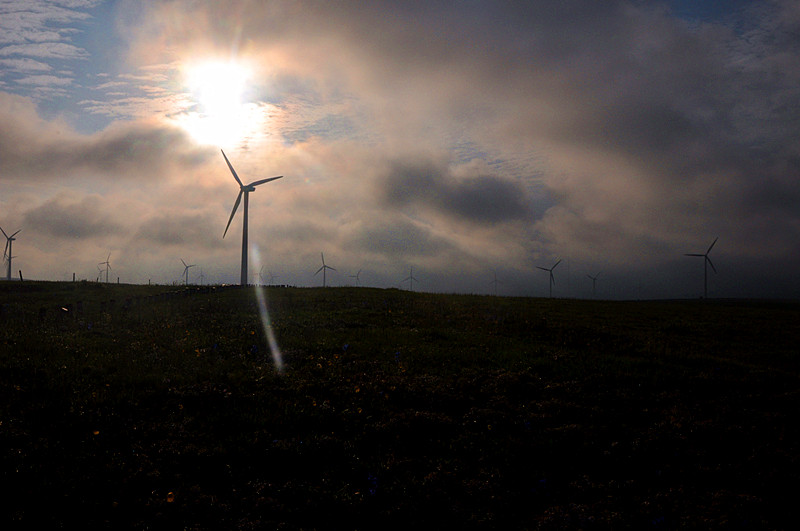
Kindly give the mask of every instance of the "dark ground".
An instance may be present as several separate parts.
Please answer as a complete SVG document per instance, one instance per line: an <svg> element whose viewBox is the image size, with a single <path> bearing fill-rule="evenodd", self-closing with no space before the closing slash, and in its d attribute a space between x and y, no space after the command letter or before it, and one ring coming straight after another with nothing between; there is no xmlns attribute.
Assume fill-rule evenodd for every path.
<svg viewBox="0 0 800 531"><path fill-rule="evenodd" d="M155 297L168 288L54 283L0 283L0 474L5 492L0 503L0 528L217 529L406 529L412 527L459 529L794 529L799 474L798 443L800 304L745 301L607 302L419 294L394 290L273 288L266 290L272 323L287 368L282 375L275 372L251 289L205 289Z"/></svg>

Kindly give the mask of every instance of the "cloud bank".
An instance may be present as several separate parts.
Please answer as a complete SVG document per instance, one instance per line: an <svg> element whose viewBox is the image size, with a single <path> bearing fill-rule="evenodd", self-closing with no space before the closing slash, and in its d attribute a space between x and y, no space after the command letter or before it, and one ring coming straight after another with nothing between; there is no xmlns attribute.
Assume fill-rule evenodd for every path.
<svg viewBox="0 0 800 531"><path fill-rule="evenodd" d="M94 72L93 97L75 100L83 112L111 120L103 129L79 133L79 112L44 117L34 98L0 92L0 158L3 162L4 209L55 242L60 227L96 254L111 246L132 263L147 256L147 266L164 272L177 254L195 254L222 282L236 279L237 236L220 238L237 190L216 148L197 144L175 123L194 108L180 82L181 65L203 57L245 60L255 70L248 98L263 119L263 126L226 151L245 181L284 173L286 178L258 189L251 197L251 235L273 272L300 285L312 285L320 251L343 271L364 269L375 285L396 285L412 266L425 289L492 292L490 271L497 271L507 293L546 295L548 278L535 268L565 258L555 296L586 296L592 289L586 274L606 271L597 293L613 297L697 296L698 265L682 255L704 249L719 235L714 261L721 273L709 285L714 296L798 296L800 288L791 273L800 263L800 193L798 145L800 97L800 10L791 2L743 3L737 12L695 18L667 2L617 2L429 2L398 5L394 2L228 2L224 4L175 1L121 6L112 25L126 45L119 73ZM55 60L69 58L78 65L97 51L70 42L69 33L50 34L47 24L18 23L15 35L38 34L23 44L20 36L0 44L0 63L20 72L0 86L70 87L82 74L65 75ZM86 20L65 14L64 25ZM40 198L36 185L54 189ZM91 16L92 2L76 11Z"/></svg>

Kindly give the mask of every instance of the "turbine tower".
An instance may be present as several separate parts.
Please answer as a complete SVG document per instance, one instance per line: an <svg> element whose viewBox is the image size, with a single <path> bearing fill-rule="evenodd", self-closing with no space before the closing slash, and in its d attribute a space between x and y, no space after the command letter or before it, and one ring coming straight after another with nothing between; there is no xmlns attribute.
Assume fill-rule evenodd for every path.
<svg viewBox="0 0 800 531"><path fill-rule="evenodd" d="M704 298L707 298L707 266L711 265L713 271L716 275L716 270L708 255L714 246L718 239L718 236L712 243L704 254L693 253L685 254L685 256L700 257L704 257Z"/></svg>
<svg viewBox="0 0 800 531"><path fill-rule="evenodd" d="M494 278L491 282L493 284L494 288L494 297L498 295L497 285L502 283L498 281L497 276L496 270L493 270Z"/></svg>
<svg viewBox="0 0 800 531"><path fill-rule="evenodd" d="M185 261L182 258L181 261L185 267L184 271L185 281L185 285L187 285L188 286L189 268L194 267L196 264L187 265Z"/></svg>
<svg viewBox="0 0 800 531"><path fill-rule="evenodd" d="M599 271L595 276L587 275L588 278L592 279L592 293L594 299L595 295L596 281L599 276Z"/></svg>
<svg viewBox="0 0 800 531"><path fill-rule="evenodd" d="M101 270L100 269L101 274L105 270L106 278L106 283L108 283L108 274L110 269L110 261L109 263L110 257L110 253L109 253L106 261L98 263L98 268L101 264L106 266L104 270Z"/></svg>
<svg viewBox="0 0 800 531"><path fill-rule="evenodd" d="M413 291L413 281L415 280L419 281L413 276L413 266L410 270L410 272L409 276L405 278L402 282L409 281L410 285L410 291Z"/></svg>
<svg viewBox="0 0 800 531"><path fill-rule="evenodd" d="M552 299L552 287L555 282L554 278L553 271L557 265L561 262L560 258L550 269L538 266L536 268L549 272L549 295Z"/></svg>
<svg viewBox="0 0 800 531"><path fill-rule="evenodd" d="M240 285L247 285L247 271L248 265L247 261L248 215L249 193L255 191L256 186L275 180L282 178L281 176L263 179L244 185L238 176L233 167L222 150L221 151L224 158L233 176L241 188L234 205L227 225L223 237L224 238L230 225L243 196L244 196L243 217L242 249L241 270Z"/></svg>
<svg viewBox="0 0 800 531"><path fill-rule="evenodd" d="M322 252L321 251L322 266L315 272L314 276L320 272L321 270L323 273L323 287L326 287L326 270L329 269L333 271L337 271L335 269L331 267L326 265L324 261L324 256Z"/></svg>
<svg viewBox="0 0 800 531"><path fill-rule="evenodd" d="M7 261L7 280L10 281L11 280L12 262L12 258L16 258L12 254L12 243L16 240L15 236L22 230L20 229L9 236L1 227L0 230L6 238L6 244L4 252L4 257Z"/></svg>

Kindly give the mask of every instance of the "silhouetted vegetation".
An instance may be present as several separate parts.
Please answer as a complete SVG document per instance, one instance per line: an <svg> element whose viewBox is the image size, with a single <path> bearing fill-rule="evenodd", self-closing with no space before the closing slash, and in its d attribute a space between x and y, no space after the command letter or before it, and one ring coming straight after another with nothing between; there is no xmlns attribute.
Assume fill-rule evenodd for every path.
<svg viewBox="0 0 800 531"><path fill-rule="evenodd" d="M266 288L271 320L286 363L283 375L274 370L252 289L175 288L74 283L0 283L0 428L3 529L73 526L89 529L403 529L415 526L452 529L587 528L792 528L797 489L800 394L797 347L800 336L800 304L747 301L606 302L440 295L362 288Z"/></svg>

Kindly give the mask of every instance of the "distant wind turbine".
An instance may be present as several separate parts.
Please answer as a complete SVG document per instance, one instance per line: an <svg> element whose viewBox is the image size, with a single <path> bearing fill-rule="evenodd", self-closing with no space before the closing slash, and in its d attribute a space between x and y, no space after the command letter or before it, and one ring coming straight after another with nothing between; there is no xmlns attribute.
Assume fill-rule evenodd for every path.
<svg viewBox="0 0 800 531"><path fill-rule="evenodd" d="M22 230L20 229L9 236L1 227L0 230L6 238L6 243L4 253L4 257L7 261L7 280L10 281L11 279L12 263L12 259L15 258L12 254L12 245L16 238L14 237Z"/></svg>
<svg viewBox="0 0 800 531"><path fill-rule="evenodd" d="M321 251L322 266L318 269L314 275L315 277L321 270L323 273L323 287L326 287L326 270L329 269L333 271L337 271L335 269L331 267L326 265L324 261L324 256L322 252Z"/></svg>
<svg viewBox="0 0 800 531"><path fill-rule="evenodd" d="M187 285L188 286L189 268L194 267L196 264L187 265L185 261L181 258L181 261L185 267L184 269L184 273L183 274L185 278L185 285Z"/></svg>
<svg viewBox="0 0 800 531"><path fill-rule="evenodd" d="M110 253L109 253L105 262L101 262L97 265L104 265L106 266L104 270L102 269L101 268L101 273L105 270L106 278L106 283L108 283L108 274L111 268L110 265Z"/></svg>
<svg viewBox="0 0 800 531"><path fill-rule="evenodd" d="M234 205L223 236L224 238L230 225L243 196L244 196L243 217L242 250L241 268L240 285L247 285L247 271L248 265L247 261L248 215L249 193L255 191L256 186L275 180L282 178L284 176L279 176L255 181L245 186L238 176L233 167L222 150L221 150L224 158L233 176L241 188Z"/></svg>
<svg viewBox="0 0 800 531"><path fill-rule="evenodd" d="M685 256L702 257L704 258L704 298L707 298L707 266L711 265L712 269L715 274L717 273L715 268L708 255L714 246L718 239L718 236L712 243L704 254L693 253L685 254Z"/></svg>
<svg viewBox="0 0 800 531"><path fill-rule="evenodd" d="M360 274L362 270L361 269L354 275L350 275L350 278L355 278L356 280L356 286L359 286L360 276Z"/></svg>
<svg viewBox="0 0 800 531"><path fill-rule="evenodd" d="M593 298L595 297L595 293L596 281L599 276L599 271L595 276L587 275L588 278L592 279L592 290Z"/></svg>
<svg viewBox="0 0 800 531"><path fill-rule="evenodd" d="M496 269L494 272L493 270L494 278L491 282L493 284L494 288L494 294L496 297L498 293L497 288L498 284L503 284L498 281L497 276Z"/></svg>
<svg viewBox="0 0 800 531"><path fill-rule="evenodd" d="M549 295L552 299L552 287L555 282L554 278L553 271L557 265L561 262L560 258L550 269L538 266L536 268L549 272Z"/></svg>
<svg viewBox="0 0 800 531"><path fill-rule="evenodd" d="M413 266L410 270L410 272L409 276L404 279L401 283L404 282L409 281L410 287L410 291L413 291L413 281L417 280L418 281L413 275Z"/></svg>

